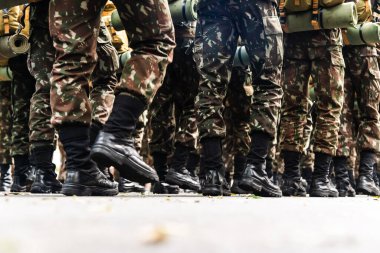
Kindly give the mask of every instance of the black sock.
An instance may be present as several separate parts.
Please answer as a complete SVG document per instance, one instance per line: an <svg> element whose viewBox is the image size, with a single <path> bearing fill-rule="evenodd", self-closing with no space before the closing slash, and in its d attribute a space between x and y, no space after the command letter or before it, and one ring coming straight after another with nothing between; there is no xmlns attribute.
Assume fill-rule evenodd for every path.
<svg viewBox="0 0 380 253"><path fill-rule="evenodd" d="M313 175L314 178L324 177L328 177L329 175L330 165L332 161L332 157L331 155L319 152L315 152L314 170Z"/></svg>
<svg viewBox="0 0 380 253"><path fill-rule="evenodd" d="M122 138L125 137L130 136L136 128L136 124L140 115L145 111L146 105L142 100L136 97L131 95L126 95L120 94L115 97L114 105L113 103L113 109L108 120L104 126L103 131L106 132L116 134Z"/></svg>
<svg viewBox="0 0 380 253"><path fill-rule="evenodd" d="M94 166L94 162L90 158L90 150L89 143L90 145L89 130L89 126L80 126L66 125L61 127L58 131L60 139L62 143L67 156L66 165L67 170L85 170L89 169Z"/></svg>
<svg viewBox="0 0 380 253"><path fill-rule="evenodd" d="M272 139L270 135L264 132L259 131L255 131L251 133L251 141L252 139L251 147L250 151L247 157L247 162L253 164L265 164L268 151L272 141Z"/></svg>
<svg viewBox="0 0 380 253"><path fill-rule="evenodd" d="M34 156L35 164L35 165L37 169L54 171L55 170L55 166L52 161L52 160L54 149L53 145L47 144L43 145L35 145L33 149L32 150L32 155Z"/></svg>
<svg viewBox="0 0 380 253"><path fill-rule="evenodd" d="M222 151L221 138L217 137L213 137L209 138L204 138L201 140L202 146L201 161L202 169L207 170L218 170L224 177L225 171L223 164L222 155Z"/></svg>
<svg viewBox="0 0 380 253"><path fill-rule="evenodd" d="M247 159L246 156L240 153L236 153L234 157L234 173L233 178L236 179L240 179L242 176L244 172Z"/></svg>
<svg viewBox="0 0 380 253"><path fill-rule="evenodd" d="M16 155L14 156L13 156L15 167L15 175L22 174L29 170L30 161L29 160L29 155Z"/></svg>
<svg viewBox="0 0 380 253"><path fill-rule="evenodd" d="M153 165L159 177L160 182L165 180L165 177L168 171L167 160L167 154L162 152L156 152L152 154L153 158Z"/></svg>
<svg viewBox="0 0 380 253"><path fill-rule="evenodd" d="M186 166L187 159L189 155L190 149L182 144L180 143L176 143L175 146L175 150L173 155L171 164L171 168L177 169L181 169Z"/></svg>

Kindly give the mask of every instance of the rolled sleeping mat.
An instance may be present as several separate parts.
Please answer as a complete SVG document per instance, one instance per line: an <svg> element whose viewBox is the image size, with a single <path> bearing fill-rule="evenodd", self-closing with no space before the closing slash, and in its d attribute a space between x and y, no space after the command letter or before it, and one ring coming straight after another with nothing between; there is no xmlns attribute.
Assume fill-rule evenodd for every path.
<svg viewBox="0 0 380 253"><path fill-rule="evenodd" d="M189 22L196 21L198 16L197 15L197 10L198 0L178 0L174 2L169 4L169 6L172 18L174 24L184 22Z"/></svg>
<svg viewBox="0 0 380 253"><path fill-rule="evenodd" d="M18 5L27 4L28 2L28 0L0 0L0 9L3 9L13 7Z"/></svg>
<svg viewBox="0 0 380 253"><path fill-rule="evenodd" d="M357 24L358 18L356 6L354 2L349 2L329 8L321 9L319 15L319 22L321 29L346 28ZM309 31L314 30L311 23L312 19L312 14L311 10L306 12L302 12L290 14L289 13L286 17L287 32L290 33L296 32Z"/></svg>
<svg viewBox="0 0 380 253"><path fill-rule="evenodd" d="M9 36L4 36L0 37L0 57L4 59L9 59L21 54L27 53L29 49L30 46L28 42L28 37L22 34L17 34Z"/></svg>
<svg viewBox="0 0 380 253"><path fill-rule="evenodd" d="M250 65L250 60L245 46L238 46L236 51L235 54L233 64L234 67L245 67Z"/></svg>
<svg viewBox="0 0 380 253"><path fill-rule="evenodd" d="M131 51L127 51L121 54L119 54L119 62L120 70L122 70L127 60L129 60L131 57Z"/></svg>
<svg viewBox="0 0 380 253"><path fill-rule="evenodd" d="M13 77L13 73L12 72L8 66L4 66L6 67L0 67L0 81L11 81Z"/></svg>
<svg viewBox="0 0 380 253"><path fill-rule="evenodd" d="M348 45L362 45L367 44L372 45L380 42L380 24L378 23L367 22L362 24L353 26L354 27L348 27L346 31L346 37L348 41Z"/></svg>
<svg viewBox="0 0 380 253"><path fill-rule="evenodd" d="M116 10L112 12L111 17L111 24L113 28L117 31L120 31L125 30L125 29L123 25L120 17L117 10Z"/></svg>
<svg viewBox="0 0 380 253"><path fill-rule="evenodd" d="M197 8L198 0L178 0L168 5L169 6L173 22L174 23L189 22L198 20L197 19ZM111 23L113 27L116 31L120 31L125 29L122 23L120 16L117 11L116 9L111 15Z"/></svg>

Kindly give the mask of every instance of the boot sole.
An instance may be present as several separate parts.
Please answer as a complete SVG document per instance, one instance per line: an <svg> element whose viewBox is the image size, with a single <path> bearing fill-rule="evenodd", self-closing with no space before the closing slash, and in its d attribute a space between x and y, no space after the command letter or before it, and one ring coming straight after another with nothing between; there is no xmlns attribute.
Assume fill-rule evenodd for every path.
<svg viewBox="0 0 380 253"><path fill-rule="evenodd" d="M205 196L221 196L223 195L223 191L220 187L212 186L204 186L202 189L202 194Z"/></svg>
<svg viewBox="0 0 380 253"><path fill-rule="evenodd" d="M92 148L91 157L97 164L101 166L106 167L114 166L119 172L121 176L126 178L132 181L142 184L158 181L158 176L156 172L151 168L149 172L146 168L140 166L140 165L129 159L124 155L112 150L105 146L97 144Z"/></svg>
<svg viewBox="0 0 380 253"><path fill-rule="evenodd" d="M24 187L11 187L10 192L15 193L23 192L27 192L27 188L26 186Z"/></svg>
<svg viewBox="0 0 380 253"><path fill-rule="evenodd" d="M333 193L328 193L320 191L310 191L310 192L309 196L312 197L331 197L333 198L338 197L339 194L337 193L331 194Z"/></svg>
<svg viewBox="0 0 380 253"><path fill-rule="evenodd" d="M64 184L62 188L62 194L66 195L67 196L114 196L118 194L118 189L106 189L93 186L88 186L75 184Z"/></svg>
<svg viewBox="0 0 380 253"><path fill-rule="evenodd" d="M373 192L365 188L357 188L356 191L358 195L364 195L375 196L379 196L379 194Z"/></svg>
<svg viewBox="0 0 380 253"><path fill-rule="evenodd" d="M254 180L248 180L242 179L241 181L240 179L239 186L240 188L251 193L257 194L261 194L260 193L262 189L262 185L258 183L253 181Z"/></svg>
<svg viewBox="0 0 380 253"><path fill-rule="evenodd" d="M41 184L36 184L36 183L32 185L31 189L31 193L49 194L50 193L57 194L61 193L62 188L60 186L59 188L55 187L48 186Z"/></svg>
<svg viewBox="0 0 380 253"><path fill-rule="evenodd" d="M193 182L191 182L187 180L185 180L178 175L178 173L170 173L165 177L165 181L170 184L178 185L180 188L193 190L194 191L199 191L200 189L200 185Z"/></svg>
<svg viewBox="0 0 380 253"><path fill-rule="evenodd" d="M275 197L277 198L282 197L282 192L274 191L272 189L268 188L267 187L263 185L262 188L261 193L260 191L261 196L266 197Z"/></svg>

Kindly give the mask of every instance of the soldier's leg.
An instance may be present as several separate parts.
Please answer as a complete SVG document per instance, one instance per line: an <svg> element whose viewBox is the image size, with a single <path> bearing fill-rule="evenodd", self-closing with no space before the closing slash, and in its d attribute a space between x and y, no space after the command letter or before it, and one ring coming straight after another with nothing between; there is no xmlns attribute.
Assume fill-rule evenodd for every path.
<svg viewBox="0 0 380 253"><path fill-rule="evenodd" d="M236 49L238 36L235 26L230 18L229 8L225 2L217 1L206 1L204 0L199 2L199 14L195 42L195 50L194 59L197 63L198 70L201 76L198 95L196 101L197 118L201 145L201 174L204 179L202 187L202 191L204 195L216 195L229 194L229 188L224 178L225 172L222 159L222 144L221 140L225 137L226 131L223 115L224 106L222 101L226 95L227 87L230 78L232 65L232 56Z"/></svg>
<svg viewBox="0 0 380 253"><path fill-rule="evenodd" d="M230 121L227 125L230 129L227 133L226 139L231 139L231 150L226 151L233 157L233 184L230 191L237 194L245 194L250 192L239 188L239 183L243 176L246 162L246 157L250 149L251 138L250 137L250 110L253 92L252 85L252 76L250 70L236 67L232 69L232 73L225 102L226 109L229 109L229 117L224 119Z"/></svg>
<svg viewBox="0 0 380 253"><path fill-rule="evenodd" d="M339 44L326 47L323 46L310 49L310 54L313 58L312 69L312 77L315 82L316 106L316 117L313 147L315 156L313 176L313 180L310 192L310 196L321 196L338 197L338 192L329 182L329 175L330 165L332 161L332 157L335 155L337 146L340 117L343 101L344 67L344 62L342 54L342 48Z"/></svg>
<svg viewBox="0 0 380 253"><path fill-rule="evenodd" d="M31 48L29 52L28 67L31 74L36 80L35 91L31 99L29 125L30 130L29 135L31 152L34 157L36 169L36 178L31 189L31 193L49 193L60 192L61 188L61 183L57 181L55 171L55 166L52 161L54 149L54 137L55 131L50 121L52 116L50 104L50 72L53 66L55 54L55 50L53 45L53 41L49 34L48 15L49 1L42 1L42 2L31 4L30 19L31 28L30 41Z"/></svg>
<svg viewBox="0 0 380 253"><path fill-rule="evenodd" d="M15 164L14 182L13 182L11 191L17 192L22 191L26 191L27 186L30 182L31 171L29 151L29 129L28 125L30 104L30 100L35 89L35 79L30 74L27 67L27 55L22 55L9 59L9 65L13 73L12 88L12 154Z"/></svg>
<svg viewBox="0 0 380 253"><path fill-rule="evenodd" d="M348 196L352 197L355 196L355 192L350 184L349 171L348 173L349 166L348 161L350 154L351 149L354 148L353 137L353 111L354 103L353 84L351 80L351 64L350 59L345 58L346 68L345 74L344 91L344 98L342 112L340 118L340 123L338 137L338 143L337 148L336 155L333 159L333 163L335 174L336 186L339 193L339 196L343 197ZM359 55L356 57L360 57Z"/></svg>
<svg viewBox="0 0 380 253"><path fill-rule="evenodd" d="M380 195L380 192L373 179L373 175L375 170L375 165L377 162L377 154L380 149L380 134L379 111L379 105L380 97L379 93L380 89L380 75L377 51L375 47L363 47L365 46L349 52L348 57L351 63L351 69L352 81L355 88L356 96L360 112L357 143L358 151L360 153L359 172L359 178L357 187L357 191L361 193L373 195Z"/></svg>
<svg viewBox="0 0 380 253"><path fill-rule="evenodd" d="M117 90L113 109L101 135L98 142L94 145L92 158L99 162L105 161L106 165L113 165L132 180L144 183L158 180L158 177L154 170L142 161L132 144L132 134L135 128L138 117L143 113L150 98L153 97L157 89L161 84L168 62L170 62L172 55L172 51L175 46L174 37L174 31L167 1L161 0L142 0L124 1L118 0L114 2L120 14L123 23L131 40L130 45L133 49L131 56L124 67L120 85ZM117 139L120 149L114 145ZM116 156L117 152L122 158Z"/></svg>
<svg viewBox="0 0 380 253"><path fill-rule="evenodd" d="M283 58L283 35L276 9L276 1L269 1L265 0L251 1L247 0L242 2L244 3L240 13L235 13L238 20L239 32L242 39L242 43L246 45L247 51L249 55L254 78L253 83L254 91L251 114L251 139L252 141L250 151L247 157L247 173L252 174L252 170L257 174L252 177L259 183L257 188L262 188L260 194L264 196L281 196L281 190L269 180L265 171L266 167L265 161L270 147L273 141L276 136L279 112L282 98L282 89L280 83Z"/></svg>
<svg viewBox="0 0 380 253"><path fill-rule="evenodd" d="M114 195L118 193L117 184L108 180L99 170L95 163L90 159L89 136L89 128L91 121L91 106L88 98L89 80L97 62L96 49L101 10L106 1L104 0L99 1L91 0L85 1L63 0L52 0L49 7L49 27L56 51L56 56L50 80L52 84L51 92L52 122L58 131L67 156L66 164L67 170L67 178L62 190L65 195Z"/></svg>
<svg viewBox="0 0 380 253"><path fill-rule="evenodd" d="M114 91L118 82L116 72L119 68L119 65L117 52L111 42L111 37L104 23L101 21L100 29L96 51L98 56L98 61L92 77L92 87L90 90L90 101L92 109L92 121L90 129L90 145L92 146L100 130L102 129L110 114L114 100Z"/></svg>
<svg viewBox="0 0 380 253"><path fill-rule="evenodd" d="M11 112L12 108L11 103L11 82L0 82L0 98L1 96L0 105L0 175L0 191L9 191L12 183L11 170L12 159L11 154L11 141L10 143L11 135L11 124L12 126L11 117L12 113Z"/></svg>
<svg viewBox="0 0 380 253"><path fill-rule="evenodd" d="M304 151L304 135L307 124L307 119L309 112L308 95L310 72L310 61L307 56L307 50L305 46L298 43L295 35L291 34L285 36L285 55L282 82L284 93L283 103L280 126L280 151L284 161L284 169L282 191L285 196L293 195L300 196L306 196L306 190L303 186L301 180L301 175L299 167L301 160L301 156Z"/></svg>
<svg viewBox="0 0 380 253"><path fill-rule="evenodd" d="M170 87L174 102L176 123L176 129L174 143L175 148L171 161L171 165L166 180L169 183L178 185L182 188L199 192L200 186L196 176L192 176L186 168L186 163L190 153L196 149L198 136L198 132L195 109L195 98L197 94L199 83L199 75L196 68L196 64L193 59L193 55L189 51L193 39L189 38L184 38L178 37L176 41L178 45L174 52L173 62L169 66L170 70L166 76L163 85Z"/></svg>

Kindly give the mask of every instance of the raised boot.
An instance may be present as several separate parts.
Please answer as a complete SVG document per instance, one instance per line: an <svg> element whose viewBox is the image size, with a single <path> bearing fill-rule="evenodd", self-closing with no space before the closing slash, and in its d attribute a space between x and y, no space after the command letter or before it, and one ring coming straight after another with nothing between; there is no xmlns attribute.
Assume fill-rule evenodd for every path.
<svg viewBox="0 0 380 253"><path fill-rule="evenodd" d="M202 145L201 154L201 167L202 181L201 185L202 189L202 194L206 196L220 196L222 195L227 196L231 195L230 188L225 178L225 170L224 165L222 159L222 151L221 138L217 137L212 137L210 138L203 138L201 141Z"/></svg>
<svg viewBox="0 0 380 253"><path fill-rule="evenodd" d="M237 153L234 157L234 168L233 183L231 188L231 192L235 194L248 194L253 192L245 190L240 187L240 182L243 178L243 174L245 169L247 157L240 153Z"/></svg>
<svg viewBox="0 0 380 253"><path fill-rule="evenodd" d="M158 176L155 170L145 163L142 158L136 150L133 135L138 117L142 114L146 107L146 104L140 99L134 96L127 94L120 94L116 96L110 117L99 134L92 148L91 155L92 158L101 168L114 166L119 171L120 176L141 184L158 181Z"/></svg>
<svg viewBox="0 0 380 253"><path fill-rule="evenodd" d="M178 194L180 190L179 186L177 185L172 185L165 182L165 179L168 172L167 158L167 154L162 152L155 152L152 154L153 158L153 165L158 175L160 181L153 183L151 191L155 194Z"/></svg>
<svg viewBox="0 0 380 253"><path fill-rule="evenodd" d="M324 153L316 152L315 155L315 159L313 177L311 186L310 191L310 197L338 197L338 192L330 181L329 175L329 171L330 165L332 161L332 156Z"/></svg>
<svg viewBox="0 0 380 253"><path fill-rule="evenodd" d="M170 184L177 185L181 188L185 189L189 189L195 191L200 191L200 186L199 182L195 180L190 173L186 168L186 165L190 150L189 148L177 142L174 154L172 158L172 162L166 177L165 181Z"/></svg>
<svg viewBox="0 0 380 253"><path fill-rule="evenodd" d="M301 179L301 175L299 165L300 167L301 152L289 151L283 150L284 165L285 165L283 177L283 184L281 188L282 192L284 196L295 196L306 197L307 192L304 183Z"/></svg>
<svg viewBox="0 0 380 253"><path fill-rule="evenodd" d="M90 159L89 136L89 127L85 126L70 126L66 125L61 127L59 130L59 136L67 156L66 164L67 174L66 180L63 185L62 192L64 195L71 196L75 195L78 196L113 196L118 194L118 185L116 182L112 182L102 173L94 162Z"/></svg>
<svg viewBox="0 0 380 253"><path fill-rule="evenodd" d="M252 192L261 196L268 197L281 197L282 195L281 189L270 180L266 172L266 158L272 141L270 136L266 133L258 131L254 131L251 136L252 142L250 151L247 157L247 163L243 175L243 179L240 183L241 188Z"/></svg>
<svg viewBox="0 0 380 253"><path fill-rule="evenodd" d="M339 197L355 197L356 194L355 191L351 185L348 170L348 157L342 156L337 156L333 158L333 160L335 175L336 187L339 193Z"/></svg>
<svg viewBox="0 0 380 253"><path fill-rule="evenodd" d="M62 184L57 180L57 175L55 172L55 166L52 161L54 149L53 145L47 144L37 145L32 149L32 155L34 156L36 169L36 177L31 187L31 193L60 193L62 188Z"/></svg>
<svg viewBox="0 0 380 253"><path fill-rule="evenodd" d="M0 191L2 192L6 192L10 191L11 185L12 185L11 168L10 164L0 164Z"/></svg>
<svg viewBox="0 0 380 253"><path fill-rule="evenodd" d="M358 180L357 188L356 190L358 194L362 194L374 196L379 196L380 192L373 178L374 173L374 169L376 162L376 153L371 151L362 151L360 155L359 177Z"/></svg>

